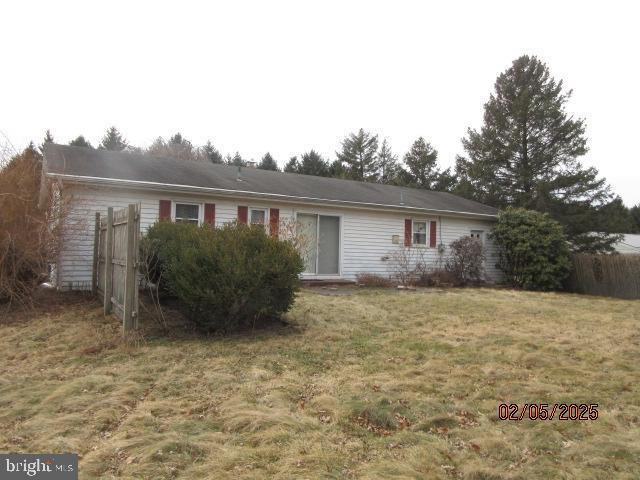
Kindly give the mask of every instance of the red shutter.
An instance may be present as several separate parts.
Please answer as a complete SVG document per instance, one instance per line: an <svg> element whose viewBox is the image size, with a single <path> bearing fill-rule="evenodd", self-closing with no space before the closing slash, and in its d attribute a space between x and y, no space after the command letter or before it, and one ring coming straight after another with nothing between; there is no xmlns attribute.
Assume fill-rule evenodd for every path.
<svg viewBox="0 0 640 480"><path fill-rule="evenodd" d="M412 244L412 220L410 219L405 219L404 245L407 246L411 246Z"/></svg>
<svg viewBox="0 0 640 480"><path fill-rule="evenodd" d="M238 206L238 222L243 224L247 224L248 222L248 207L246 206Z"/></svg>
<svg viewBox="0 0 640 480"><path fill-rule="evenodd" d="M215 226L215 204L209 203L205 203L204 210L204 221L205 223L210 225Z"/></svg>
<svg viewBox="0 0 640 480"><path fill-rule="evenodd" d="M430 247L435 249L437 240L436 229L437 222L435 221L431 221L430 224Z"/></svg>
<svg viewBox="0 0 640 480"><path fill-rule="evenodd" d="M270 233L272 237L278 238L279 232L279 209L275 208L270 208L269 213Z"/></svg>
<svg viewBox="0 0 640 480"><path fill-rule="evenodd" d="M162 221L170 221L171 219L171 201L169 200L160 200L159 203L159 220Z"/></svg>

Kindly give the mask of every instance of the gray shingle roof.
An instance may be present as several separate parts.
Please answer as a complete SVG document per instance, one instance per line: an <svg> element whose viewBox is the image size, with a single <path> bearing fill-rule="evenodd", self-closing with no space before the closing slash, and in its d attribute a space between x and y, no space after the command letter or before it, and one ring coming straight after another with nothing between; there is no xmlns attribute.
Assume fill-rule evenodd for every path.
<svg viewBox="0 0 640 480"><path fill-rule="evenodd" d="M46 174L142 182L216 189L282 196L344 203L377 205L401 208L414 208L446 212L453 212L492 216L498 213L496 209L449 193L355 181L269 171L244 167L241 172L241 182L237 181L238 167L199 162L193 162L133 153L96 150L90 148L45 144Z"/></svg>

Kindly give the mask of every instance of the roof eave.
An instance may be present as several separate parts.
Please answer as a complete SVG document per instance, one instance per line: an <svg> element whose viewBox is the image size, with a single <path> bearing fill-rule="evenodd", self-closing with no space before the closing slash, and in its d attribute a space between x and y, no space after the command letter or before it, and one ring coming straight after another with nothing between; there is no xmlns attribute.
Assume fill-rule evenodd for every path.
<svg viewBox="0 0 640 480"><path fill-rule="evenodd" d="M47 177L60 179L67 182L94 185L114 186L185 193L205 193L223 196L246 198L261 198L274 200L282 202L337 205L345 207L368 209L382 209L394 211L430 213L430 214L469 217L493 220L497 219L497 214L491 214L415 207L403 205L394 205L319 198L257 192L235 189L226 189L211 187L203 187L134 180L130 180L83 176L47 172Z"/></svg>

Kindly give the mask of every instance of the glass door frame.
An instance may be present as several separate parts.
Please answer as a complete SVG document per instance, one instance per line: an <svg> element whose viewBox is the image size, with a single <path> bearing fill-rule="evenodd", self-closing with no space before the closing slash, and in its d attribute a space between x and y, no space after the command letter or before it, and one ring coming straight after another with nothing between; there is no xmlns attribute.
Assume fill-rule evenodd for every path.
<svg viewBox="0 0 640 480"><path fill-rule="evenodd" d="M297 219L298 215L312 215L317 217L316 236L316 273L302 273L301 277L305 279L342 279L343 259L343 215L335 213L326 213L310 210L294 210L294 218L297 226ZM321 274L317 273L318 269L319 255L317 250L319 241L320 217L322 216L335 217L339 219L338 252L338 274Z"/></svg>

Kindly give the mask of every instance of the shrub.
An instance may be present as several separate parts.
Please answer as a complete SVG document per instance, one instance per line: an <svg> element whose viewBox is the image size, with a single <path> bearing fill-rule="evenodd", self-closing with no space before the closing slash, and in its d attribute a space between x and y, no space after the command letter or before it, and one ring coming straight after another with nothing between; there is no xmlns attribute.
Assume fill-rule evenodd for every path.
<svg viewBox="0 0 640 480"><path fill-rule="evenodd" d="M411 285L416 283L420 277L424 275L427 270L424 255L424 250L420 248L416 248L401 246L388 253L386 257L387 267L391 277L397 280L400 285Z"/></svg>
<svg viewBox="0 0 640 480"><path fill-rule="evenodd" d="M147 233L146 243L153 246L157 260L154 267L156 278L162 278L165 288L178 299L186 311L188 318L202 329L227 331L252 325L257 319L274 318L289 310L293 303L296 290L299 286L299 275L304 269L303 260L291 242L278 240L267 235L264 228L233 224L216 229L206 225L200 226L162 222L152 226Z"/></svg>
<svg viewBox="0 0 640 480"><path fill-rule="evenodd" d="M360 273L356 275L356 279L358 284L366 287L375 287L384 288L393 286L393 282L387 277L380 275L373 274L369 273Z"/></svg>
<svg viewBox="0 0 640 480"><path fill-rule="evenodd" d="M58 245L59 228L64 212L63 203L60 197L50 184L41 185L42 157L32 144L23 153L14 157L4 166L0 167L0 303L29 305L37 286L48 278L49 265L55 261Z"/></svg>
<svg viewBox="0 0 640 480"><path fill-rule="evenodd" d="M483 280L484 276L484 265L485 257L482 244L479 239L465 236L454 241L450 244L451 252L445 268L449 272L456 278L458 284L465 285L471 282L479 282Z"/></svg>
<svg viewBox="0 0 640 480"><path fill-rule="evenodd" d="M498 266L504 273L508 282L513 286L536 290L548 290L560 288L564 279L568 276L570 269L569 246L561 225L546 214L523 209L508 208L499 214L498 221L491 234L499 250L499 262Z"/></svg>
<svg viewBox="0 0 640 480"><path fill-rule="evenodd" d="M417 285L428 287L439 287L456 286L460 285L458 278L453 273L441 268L437 268L427 272L423 273L417 281Z"/></svg>

